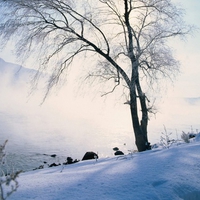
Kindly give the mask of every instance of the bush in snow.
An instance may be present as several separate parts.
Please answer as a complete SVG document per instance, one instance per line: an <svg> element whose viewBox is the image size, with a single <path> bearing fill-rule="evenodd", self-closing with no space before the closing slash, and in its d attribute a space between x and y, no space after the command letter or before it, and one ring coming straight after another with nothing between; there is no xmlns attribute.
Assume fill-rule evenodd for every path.
<svg viewBox="0 0 200 200"><path fill-rule="evenodd" d="M161 133L160 144L163 148L169 148L172 144L174 141L175 140L170 140L170 136L172 133L167 132L165 125L164 127L164 132Z"/></svg>
<svg viewBox="0 0 200 200"><path fill-rule="evenodd" d="M183 131L181 135L182 140L186 143L189 143L190 142L189 138L189 134L187 134Z"/></svg>
<svg viewBox="0 0 200 200"><path fill-rule="evenodd" d="M1 144L0 147L0 200L4 200L8 198L11 194L17 190L18 186L17 178L20 172L15 172L8 174L4 172L3 166L5 166L5 146L7 142L7 139L2 146Z"/></svg>

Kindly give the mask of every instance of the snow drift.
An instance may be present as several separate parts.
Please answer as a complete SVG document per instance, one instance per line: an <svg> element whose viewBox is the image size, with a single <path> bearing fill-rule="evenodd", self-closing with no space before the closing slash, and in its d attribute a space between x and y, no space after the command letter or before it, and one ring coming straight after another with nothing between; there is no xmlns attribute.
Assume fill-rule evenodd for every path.
<svg viewBox="0 0 200 200"><path fill-rule="evenodd" d="M196 200L200 199L200 182L199 178L200 170L200 141L196 141L189 144L184 144L173 147L169 149L157 149L135 154L117 157L100 159L96 162L95 160L85 161L70 165L44 169L35 171L32 171L21 174L18 180L20 185L18 191L11 196L10 200L26 200L30 199L39 200L54 200L69 199L100 200L104 199L109 200L147 200L165 200L178 200L182 199L187 200Z"/></svg>

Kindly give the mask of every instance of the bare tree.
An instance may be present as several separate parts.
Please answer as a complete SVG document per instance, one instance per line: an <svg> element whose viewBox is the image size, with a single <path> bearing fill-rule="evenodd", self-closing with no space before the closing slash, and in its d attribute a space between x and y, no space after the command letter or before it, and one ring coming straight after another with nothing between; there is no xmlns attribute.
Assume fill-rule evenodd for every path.
<svg viewBox="0 0 200 200"><path fill-rule="evenodd" d="M147 84L150 88L156 82L163 79L163 77L171 77L179 70L179 64L174 58L171 50L167 43L170 38L186 35L190 29L183 21L182 10L177 7L169 0L80 0L36 0L32 1L22 0L0 0L1 16L0 35L5 43L14 37L16 41L16 52L18 56L22 55L26 58L34 55L41 60L36 78L38 80L40 72L51 69L52 71L47 87L47 95L53 86L57 84L62 77L66 75L67 70L76 58L84 55L88 59L92 58L97 60L97 64L95 69L88 65L88 70L91 70L88 77L96 77L108 81L113 80L114 85L112 91L105 91L105 94L112 93L120 84L127 89L129 97L127 103L130 107L132 121L137 147L139 151L143 151L149 148L149 144L147 136L148 116L152 106L148 107L149 102L145 89ZM141 120L139 116L141 110Z"/></svg>

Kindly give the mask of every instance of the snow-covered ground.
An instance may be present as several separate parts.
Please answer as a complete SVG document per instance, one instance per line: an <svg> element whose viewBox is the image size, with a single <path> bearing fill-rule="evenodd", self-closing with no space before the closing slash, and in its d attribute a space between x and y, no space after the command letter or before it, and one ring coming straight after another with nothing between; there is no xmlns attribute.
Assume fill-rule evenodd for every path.
<svg viewBox="0 0 200 200"><path fill-rule="evenodd" d="M10 196L9 200L63 200L67 199L74 200L140 200L166 200L177 200L181 199L188 200L200 200L200 133L193 142L187 144L175 145L167 149L156 149L123 157L101 158L96 162L95 160L83 161L73 164L64 166L63 171L61 166L22 173L20 175L18 179L19 183L19 187L17 191Z"/></svg>

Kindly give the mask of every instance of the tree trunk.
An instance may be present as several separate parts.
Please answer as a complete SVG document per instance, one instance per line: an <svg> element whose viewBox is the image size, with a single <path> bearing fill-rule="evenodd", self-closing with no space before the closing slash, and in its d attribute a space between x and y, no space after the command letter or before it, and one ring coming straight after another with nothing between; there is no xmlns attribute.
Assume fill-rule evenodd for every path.
<svg viewBox="0 0 200 200"><path fill-rule="evenodd" d="M139 121L137 105L137 99L136 95L131 95L130 107L132 120L133 128L135 136L135 143L139 152L144 151L148 149L150 149L150 147L147 136L147 125L148 123L147 110L145 98L145 95L140 97L139 96L140 103L142 110L142 119L140 123Z"/></svg>
<svg viewBox="0 0 200 200"><path fill-rule="evenodd" d="M141 129L145 138L146 142L147 148L149 148L149 146L147 134L148 117L148 110L146 104L146 98L145 94L142 94L139 96L142 113L142 115L141 126L140 124L141 128Z"/></svg>
<svg viewBox="0 0 200 200"><path fill-rule="evenodd" d="M130 59L132 66L132 74L131 81L130 85L127 81L127 85L129 86L130 92L130 105L132 121L134 131L135 135L136 145L138 149L138 151L144 151L148 149L149 149L149 145L147 137L148 112L146 104L146 102L145 93L144 95L140 86L139 75L139 74L138 70L139 66L138 58L135 56L134 51L133 39L134 37L132 28L130 24L129 17L131 9L131 4L128 0L124 0L124 5L125 11L124 15L126 28L127 28L128 36L128 41L127 45L128 55ZM139 121L138 111L137 104L137 97L136 92L138 95L142 112L142 119L140 123Z"/></svg>

